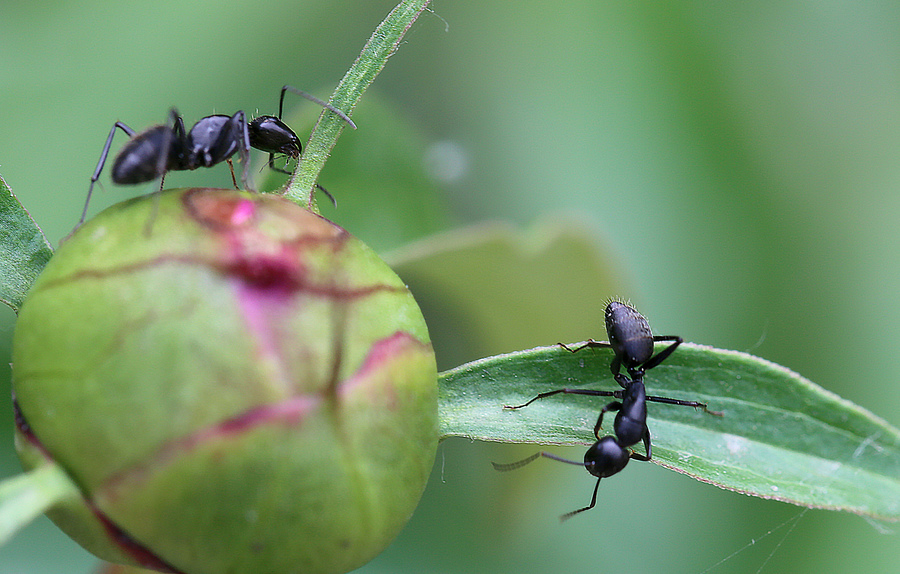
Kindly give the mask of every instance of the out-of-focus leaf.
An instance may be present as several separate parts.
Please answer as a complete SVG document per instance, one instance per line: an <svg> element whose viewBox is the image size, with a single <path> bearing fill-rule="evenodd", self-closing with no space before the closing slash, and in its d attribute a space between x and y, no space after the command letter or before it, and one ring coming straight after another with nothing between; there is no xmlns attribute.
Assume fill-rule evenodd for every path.
<svg viewBox="0 0 900 574"><path fill-rule="evenodd" d="M53 254L52 248L41 230L10 189L4 180L0 176L0 300L14 310L18 310L31 286Z"/></svg>
<svg viewBox="0 0 900 574"><path fill-rule="evenodd" d="M334 106L349 113L357 106L363 94L396 51L405 34L428 4L430 0L402 0L377 27L350 68L339 83L330 99ZM315 203L311 196L315 191L316 180L345 124L333 114L323 113L313 130L302 156L286 191L286 196L293 201L313 207Z"/></svg>
<svg viewBox="0 0 900 574"><path fill-rule="evenodd" d="M358 130L345 129L318 181L336 198L336 209L321 192L318 197L318 206L322 214L345 228L378 251L393 248L444 229L448 223L447 210L440 197L440 188L427 173L425 167L426 141L408 119L371 93L367 93L353 114ZM297 111L286 114L285 121L295 129L302 139L320 111L315 105L305 101L301 104L288 104L285 109ZM259 190L270 191L283 185L288 176L264 168L264 163L259 167L264 170ZM276 159L276 165L283 166L283 160Z"/></svg>
<svg viewBox="0 0 900 574"><path fill-rule="evenodd" d="M648 403L654 462L709 483L738 492L818 508L837 509L888 520L900 520L900 431L871 413L831 393L787 369L749 354L684 343L672 356L644 376L648 394L704 402L724 416L716 416L683 406ZM610 349L588 349L573 354L559 347L544 347L474 361L440 375L440 415L442 436L461 436L479 440L556 445L592 444L592 431L601 407L612 399L564 394L549 397L518 410L504 410L503 405L519 405L544 391L577 386L609 390L617 389L609 370L612 353ZM603 426L611 433L611 415Z"/></svg>
<svg viewBox="0 0 900 574"><path fill-rule="evenodd" d="M603 300L623 293L619 274L612 259L600 247L594 234L578 221L570 218L545 219L529 230L520 230L504 223L487 223L436 235L385 255L385 260L407 282L423 309L435 342L439 365L451 366L477 357L531 347L552 340L564 340L590 336L603 329Z"/></svg>

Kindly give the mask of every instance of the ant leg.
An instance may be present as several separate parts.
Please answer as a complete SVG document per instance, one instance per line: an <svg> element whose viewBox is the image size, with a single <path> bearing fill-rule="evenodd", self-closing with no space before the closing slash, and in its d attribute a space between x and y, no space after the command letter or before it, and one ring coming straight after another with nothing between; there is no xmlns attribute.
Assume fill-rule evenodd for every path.
<svg viewBox="0 0 900 574"><path fill-rule="evenodd" d="M276 167L274 163L275 156L274 152L269 154L268 166L271 170L288 175L292 175L292 173L284 169ZM326 189L324 187L317 183L316 188L324 193L329 199L335 208L337 207L337 203L335 197Z"/></svg>
<svg viewBox="0 0 900 574"><path fill-rule="evenodd" d="M237 111L233 117L235 119L239 117L240 135L240 144L238 150L242 164L242 184L246 190L253 191L249 182L249 162L250 144L248 123L244 111Z"/></svg>
<svg viewBox="0 0 900 574"><path fill-rule="evenodd" d="M652 357L641 366L642 369L646 371L658 365L670 355L674 352L677 347L684 341L680 336L653 336L653 342L673 341L673 344L664 349Z"/></svg>
<svg viewBox="0 0 900 574"><path fill-rule="evenodd" d="M228 158L225 160L229 166L232 179L235 189L240 189L236 181L233 165L231 158Z"/></svg>
<svg viewBox="0 0 900 574"><path fill-rule="evenodd" d="M153 197L153 204L151 214L146 223L144 229L144 234L148 239L152 234L152 229L159 211L159 204L164 185L166 175L165 164L160 171L158 163L158 169L161 173L159 187L152 193ZM184 128L182 118L176 114L175 121L173 128L174 137L180 137L183 139ZM171 143L172 139L167 139L163 145L164 154L160 157L168 157L168 150ZM174 107L172 111L174 114Z"/></svg>
<svg viewBox="0 0 900 574"><path fill-rule="evenodd" d="M620 380L619 382L621 363L621 358L619 354L615 354L610 364L610 369L617 381L620 385L624 386L624 385Z"/></svg>
<svg viewBox="0 0 900 574"><path fill-rule="evenodd" d="M357 129L356 124L342 111L333 106L329 103L315 97L292 86L284 85L282 88L280 97L278 118L282 120L283 108L283 103L285 92L290 91L307 99L334 113L354 129Z"/></svg>
<svg viewBox="0 0 900 574"><path fill-rule="evenodd" d="M563 522L574 516L579 513L592 509L596 503L597 494L601 478L598 479L593 492L590 504L587 506L571 512L564 514L560 516L560 521Z"/></svg>
<svg viewBox="0 0 900 574"><path fill-rule="evenodd" d="M157 169L156 173L162 174L160 190L162 190L164 178L168 167L173 164L169 161L172 148L173 142L184 142L186 138L183 120L176 108L170 108L170 119L173 123L171 132L167 133L167 136L163 138L163 143L161 147L157 162Z"/></svg>
<svg viewBox="0 0 900 574"><path fill-rule="evenodd" d="M607 342L601 341L597 341L590 339L583 344L573 349L562 343L557 343L557 345L570 352L575 353L583 349L588 348L611 348L611 344Z"/></svg>
<svg viewBox="0 0 900 574"><path fill-rule="evenodd" d="M288 175L292 175L292 173L284 169L276 167L274 163L275 156L274 152L269 154L268 166L271 170ZM333 195L326 189L324 187L317 183L316 188L324 193L329 199L335 208L337 207L337 202Z"/></svg>
<svg viewBox="0 0 900 574"><path fill-rule="evenodd" d="M722 412L708 410L708 404L702 402L681 400L658 396L647 396L645 400L660 403L684 406L688 406L701 409L708 414L716 416L724 416Z"/></svg>
<svg viewBox="0 0 900 574"><path fill-rule="evenodd" d="M275 154L270 154L268 166L271 170L288 175L292 175L292 172L286 170L275 166L274 163ZM316 188L324 193L330 200L334 207L337 207L337 203L335 197L326 189L322 186L320 184L316 184Z"/></svg>
<svg viewBox="0 0 900 574"><path fill-rule="evenodd" d="M541 451L519 461L511 463L491 463L495 470L503 472L514 470L522 467L541 457L549 458L556 461L574 465L584 467L585 463L581 461L575 461L556 456L547 452Z"/></svg>
<svg viewBox="0 0 900 574"><path fill-rule="evenodd" d="M204 132L199 136L194 134L193 149L189 153L189 159L181 169L194 169L201 166L208 167L224 161L228 162L232 175L232 179L236 189L240 189L236 182L231 157L238 152L242 166L241 182L245 190L254 191L250 185L249 174L250 143L248 123L244 112L240 110L230 117L220 115L203 118L192 128L191 133L197 130ZM207 129L200 129L201 124ZM207 124L210 120L216 123Z"/></svg>
<svg viewBox="0 0 900 574"><path fill-rule="evenodd" d="M601 409L597 422L594 429L594 433L596 438L600 441L599 432L602 429L602 420L605 413L611 411L619 411L624 405L619 401L613 401L608 404Z"/></svg>
<svg viewBox="0 0 900 574"><path fill-rule="evenodd" d="M73 232L79 228L85 221L90 199L94 185L99 178L108 156L110 147L116 131L116 129L120 129L130 137L134 136L136 132L122 122L117 121L110 130L97 165L90 181L91 181L82 215Z"/></svg>
<svg viewBox="0 0 900 574"><path fill-rule="evenodd" d="M157 190L153 191L154 201L150 217L145 225L144 231L144 235L149 238L152 233L152 229L158 214L160 198L164 187L165 178L167 173L167 168L173 165L170 157L170 152L175 141L182 142L186 139L183 120L175 107L170 109L169 116L172 123L172 128L171 132L166 132L163 142L160 148L160 153L157 162L157 173L160 174L160 184Z"/></svg>
<svg viewBox="0 0 900 574"><path fill-rule="evenodd" d="M590 339L580 346L573 349L562 343L557 343L557 345L570 352L575 353L585 348L612 348L612 346L609 342L597 341ZM612 373L616 376L618 376L621 368L621 359L617 353L613 358L610 366Z"/></svg>
<svg viewBox="0 0 900 574"><path fill-rule="evenodd" d="M268 166L271 170L285 174L291 175L291 172L281 168L277 168L274 164L275 154L271 152L269 155Z"/></svg>
<svg viewBox="0 0 900 574"><path fill-rule="evenodd" d="M159 189L153 192L153 204L150 216L145 224L144 231L144 235L149 238L152 234L152 229L159 212L159 205L162 189L162 183L164 180L164 175L163 175Z"/></svg>
<svg viewBox="0 0 900 574"><path fill-rule="evenodd" d="M641 461L650 461L652 454L650 436L649 430L645 424L642 440L645 447L646 455L643 455L633 451L632 450L630 454L630 458Z"/></svg>
<svg viewBox="0 0 900 574"><path fill-rule="evenodd" d="M615 373L614 380L624 389L628 388L628 387L633 381L626 376L619 373Z"/></svg>
<svg viewBox="0 0 900 574"><path fill-rule="evenodd" d="M503 408L507 410L515 410L525 407L538 400L561 393L566 394L571 394L593 396L601 396L621 398L623 391L605 391L586 389L577 389L563 388L539 394L527 402L517 406L513 406L505 405Z"/></svg>
<svg viewBox="0 0 900 574"><path fill-rule="evenodd" d="M324 187L317 183L316 188L324 193L330 200L335 208L337 207L337 203L335 197L329 192Z"/></svg>

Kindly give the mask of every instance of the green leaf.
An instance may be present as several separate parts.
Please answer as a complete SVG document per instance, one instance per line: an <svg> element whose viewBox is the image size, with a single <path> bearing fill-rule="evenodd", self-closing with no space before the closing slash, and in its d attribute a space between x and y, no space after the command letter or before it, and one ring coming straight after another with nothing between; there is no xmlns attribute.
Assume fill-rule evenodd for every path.
<svg viewBox="0 0 900 574"><path fill-rule="evenodd" d="M4 544L19 530L49 508L66 498L80 496L77 486L70 480L61 467L54 463L46 463L27 473L0 482L0 547Z"/></svg>
<svg viewBox="0 0 900 574"><path fill-rule="evenodd" d="M14 311L18 311L29 289L53 254L52 248L43 233L4 181L0 176L0 301L11 307Z"/></svg>
<svg viewBox="0 0 900 574"><path fill-rule="evenodd" d="M332 95L329 103L350 116L362 95L398 48L405 33L426 7L430 0L402 0L377 27L356 60L344 76ZM331 111L323 110L306 146L286 190L286 197L315 211L315 184L319 174L345 125L344 121Z"/></svg>
<svg viewBox="0 0 900 574"><path fill-rule="evenodd" d="M365 129L349 130L341 136L341 144L335 148L318 181L336 197L337 209L320 194L318 205L322 215L345 228L379 252L403 245L448 227L449 219L439 187L429 175L422 160L427 151L426 139L410 117L377 94L368 92L353 112ZM316 107L304 103L285 113L285 122L302 134L315 120ZM283 188L287 177L266 167L268 156L260 155L257 173L261 172L263 177L258 189L266 191Z"/></svg>
<svg viewBox="0 0 900 574"><path fill-rule="evenodd" d="M785 368L748 354L685 343L663 363L646 373L647 394L708 403L710 410L723 412L721 417L683 406L648 403L648 425L652 436L653 462L725 489L810 507L844 510L885 520L900 520L900 431L869 412L841 398ZM566 394L554 395L517 410L504 410L503 405L520 405L542 392L569 386L616 390L609 367L613 352L608 349L587 349L574 354L555 346L489 357L440 374L440 416L442 437L458 436L487 441L557 445L585 445L594 443L592 431L601 407L612 399ZM611 434L612 415L603 426Z"/></svg>

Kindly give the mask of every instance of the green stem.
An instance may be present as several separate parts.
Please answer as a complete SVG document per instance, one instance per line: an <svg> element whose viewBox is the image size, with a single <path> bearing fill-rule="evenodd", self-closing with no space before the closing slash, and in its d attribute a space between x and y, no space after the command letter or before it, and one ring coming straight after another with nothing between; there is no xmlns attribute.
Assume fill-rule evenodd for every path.
<svg viewBox="0 0 900 574"><path fill-rule="evenodd" d="M27 473L0 482L0 547L4 544L19 530L28 524L35 518L62 500L79 494L78 488L56 463L46 463Z"/></svg>
<svg viewBox="0 0 900 574"><path fill-rule="evenodd" d="M404 0L394 8L376 29L356 60L337 87L330 100L330 104L350 115L365 91L395 51L405 33L428 4L430 0ZM317 178L346 123L335 114L324 110L313 130L295 171L286 188L286 197L297 203L317 212L314 193Z"/></svg>

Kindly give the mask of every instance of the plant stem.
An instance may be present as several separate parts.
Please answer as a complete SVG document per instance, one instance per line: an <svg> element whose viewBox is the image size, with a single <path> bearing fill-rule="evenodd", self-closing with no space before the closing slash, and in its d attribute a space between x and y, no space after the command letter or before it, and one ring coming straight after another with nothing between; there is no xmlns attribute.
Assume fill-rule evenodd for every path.
<svg viewBox="0 0 900 574"><path fill-rule="evenodd" d="M365 91L395 51L405 33L428 4L430 0L404 0L397 5L376 29L354 63L339 84L329 100L330 104L350 115ZM313 129L309 140L294 172L287 185L285 194L287 198L316 212L315 189L317 178L346 123L336 115L325 109Z"/></svg>
<svg viewBox="0 0 900 574"><path fill-rule="evenodd" d="M24 474L0 482L0 547L4 544L19 530L28 524L35 518L60 501L72 496L79 496L79 489L68 477L59 465L49 462Z"/></svg>

